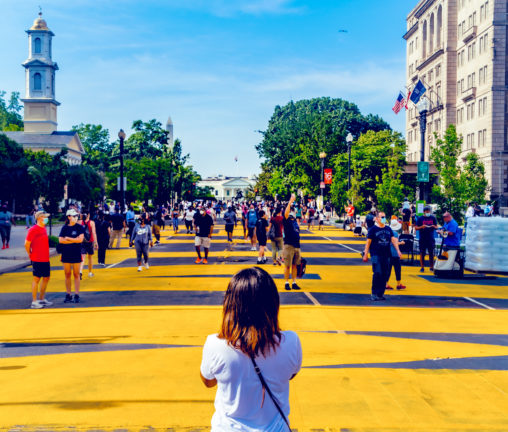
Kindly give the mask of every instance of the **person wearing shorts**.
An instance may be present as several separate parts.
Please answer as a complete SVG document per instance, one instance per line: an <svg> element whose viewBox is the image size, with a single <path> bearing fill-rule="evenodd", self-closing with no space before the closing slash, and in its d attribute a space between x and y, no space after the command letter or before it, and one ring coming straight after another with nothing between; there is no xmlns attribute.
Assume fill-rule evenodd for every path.
<svg viewBox="0 0 508 432"><path fill-rule="evenodd" d="M259 250L257 264L262 264L266 263L266 258L264 254L267 242L267 235L268 225L267 216L264 210L259 210L259 218L256 224L256 234L257 240L259 244Z"/></svg>
<svg viewBox="0 0 508 432"><path fill-rule="evenodd" d="M48 218L49 214L43 211L37 211L34 216L37 222L28 230L25 242L25 248L32 263L33 272L32 289L32 299L31 308L36 309L42 308L46 306L51 306L53 303L45 299L45 294L50 278L49 245L49 240L45 226L48 222ZM40 282L40 287L39 300L37 297Z"/></svg>
<svg viewBox="0 0 508 432"><path fill-rule="evenodd" d="M73 209L69 209L66 214L67 219L59 234L59 241L61 248L61 259L64 269L66 293L64 303L80 303L80 268L82 260L81 248L84 237L84 230L83 226L77 223L79 214ZM71 274L74 278L74 298L71 294Z"/></svg>
<svg viewBox="0 0 508 432"><path fill-rule="evenodd" d="M208 254L211 243L211 239L213 232L214 222L212 217L206 212L205 208L201 208L198 215L194 219L196 235L195 240L195 247L197 254L197 258L195 262L197 264L201 263L206 264L208 263ZM201 247L205 248L204 249L204 259L202 259L201 254Z"/></svg>
<svg viewBox="0 0 508 432"><path fill-rule="evenodd" d="M283 251L285 286L286 290L298 290L301 288L296 284L297 272L297 266L301 264L300 241L300 229L296 218L296 214L294 210L293 204L296 198L295 194L292 195L284 213L283 225L284 231L284 244ZM290 274L292 277L292 285L289 284Z"/></svg>
<svg viewBox="0 0 508 432"><path fill-rule="evenodd" d="M84 230L88 230L90 234L89 240L84 239L81 248L82 257L82 261L80 267L80 279L82 279L82 275L85 262L85 256L89 257L88 258L88 269L89 271L88 276L93 278L93 261L94 249L98 249L97 237L96 230L95 222L90 219L89 213L83 212L82 216L82 220L80 224L84 227Z"/></svg>

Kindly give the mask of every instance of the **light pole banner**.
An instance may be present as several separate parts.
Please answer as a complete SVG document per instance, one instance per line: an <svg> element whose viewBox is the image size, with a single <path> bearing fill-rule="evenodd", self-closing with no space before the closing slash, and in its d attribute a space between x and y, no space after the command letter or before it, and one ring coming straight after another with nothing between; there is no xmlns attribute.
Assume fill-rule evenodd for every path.
<svg viewBox="0 0 508 432"><path fill-rule="evenodd" d="M332 169L330 168L324 170L324 183L327 184L332 184L333 177L332 176Z"/></svg>

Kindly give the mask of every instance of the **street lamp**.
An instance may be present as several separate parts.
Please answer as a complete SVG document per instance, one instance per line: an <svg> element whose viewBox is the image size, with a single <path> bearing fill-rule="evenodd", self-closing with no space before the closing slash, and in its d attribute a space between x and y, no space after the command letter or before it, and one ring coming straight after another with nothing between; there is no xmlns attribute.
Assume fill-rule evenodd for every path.
<svg viewBox="0 0 508 432"><path fill-rule="evenodd" d="M420 160L421 162L425 161L425 138L427 118L427 114L430 108L430 101L426 98L422 98L418 104L416 105L420 115L419 118L420 125L421 139ZM424 182L420 182L420 200L424 200L425 196L424 189Z"/></svg>
<svg viewBox="0 0 508 432"><path fill-rule="evenodd" d="M350 173L351 155L351 145L353 141L353 137L351 133L348 133L346 139L348 151L348 193L349 195L350 185Z"/></svg>
<svg viewBox="0 0 508 432"><path fill-rule="evenodd" d="M126 137L126 133L121 128L118 134L118 135L120 142L120 181L121 203L121 211L123 214L125 207L125 200L124 179L124 163L123 159L124 145L124 141Z"/></svg>
<svg viewBox="0 0 508 432"><path fill-rule="evenodd" d="M321 205L325 204L324 203L324 190L325 186L324 181L324 162L327 155L326 154L323 150L319 155L321 162L321 181L320 185L321 193Z"/></svg>

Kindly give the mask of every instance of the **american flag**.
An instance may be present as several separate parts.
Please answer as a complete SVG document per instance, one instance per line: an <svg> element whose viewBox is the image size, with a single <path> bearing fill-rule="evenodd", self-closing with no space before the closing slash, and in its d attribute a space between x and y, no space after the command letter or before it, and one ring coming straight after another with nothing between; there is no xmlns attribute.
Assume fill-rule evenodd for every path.
<svg viewBox="0 0 508 432"><path fill-rule="evenodd" d="M238 162L238 156L235 156L234 161L237 162Z"/></svg>
<svg viewBox="0 0 508 432"><path fill-rule="evenodd" d="M399 95L392 110L393 110L395 114L398 114L405 105L405 100L403 95L399 91Z"/></svg>
<svg viewBox="0 0 508 432"><path fill-rule="evenodd" d="M409 89L408 94L405 101L405 106L404 106L407 111L408 109L408 104L410 99L411 93L411 89L410 91Z"/></svg>

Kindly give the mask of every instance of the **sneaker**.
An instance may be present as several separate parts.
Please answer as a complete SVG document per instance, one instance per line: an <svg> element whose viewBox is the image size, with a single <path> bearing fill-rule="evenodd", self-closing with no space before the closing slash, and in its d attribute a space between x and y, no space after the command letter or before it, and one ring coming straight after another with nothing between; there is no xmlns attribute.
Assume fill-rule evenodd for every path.
<svg viewBox="0 0 508 432"><path fill-rule="evenodd" d="M53 304L53 302L51 302L45 299L41 299L43 300L39 300L39 303L45 306L52 306Z"/></svg>
<svg viewBox="0 0 508 432"><path fill-rule="evenodd" d="M34 309L39 309L44 307L44 303L43 305L40 301L36 300L31 303L31 308Z"/></svg>
<svg viewBox="0 0 508 432"><path fill-rule="evenodd" d="M71 303L72 301L72 296L70 294L66 294L64 301L64 303Z"/></svg>
<svg viewBox="0 0 508 432"><path fill-rule="evenodd" d="M263 257L262 261L264 265L267 261L267 258L265 257Z"/></svg>
<svg viewBox="0 0 508 432"><path fill-rule="evenodd" d="M206 258L202 260L203 265L204 264L208 264L208 260Z"/></svg>
<svg viewBox="0 0 508 432"><path fill-rule="evenodd" d="M388 285L384 288L387 290L393 290L394 288L389 285Z"/></svg>
<svg viewBox="0 0 508 432"><path fill-rule="evenodd" d="M273 266L277 266L278 262L274 261L273 264Z"/></svg>
<svg viewBox="0 0 508 432"><path fill-rule="evenodd" d="M149 263L145 263L145 265L144 265L146 269L149 269Z"/></svg>
<svg viewBox="0 0 508 432"><path fill-rule="evenodd" d="M258 265L260 265L264 264L263 260L258 259L257 262Z"/></svg>
<svg viewBox="0 0 508 432"><path fill-rule="evenodd" d="M80 296L77 294L75 294L73 300L74 303L80 303Z"/></svg>
<svg viewBox="0 0 508 432"><path fill-rule="evenodd" d="M5 245L3 245L2 248L2 250L6 249Z"/></svg>
<svg viewBox="0 0 508 432"><path fill-rule="evenodd" d="M381 296L379 296L371 295L371 300L374 301L382 301L386 300L385 297Z"/></svg>
<svg viewBox="0 0 508 432"><path fill-rule="evenodd" d="M90 272L89 271L88 277L90 278L94 277L94 273Z"/></svg>
<svg viewBox="0 0 508 432"><path fill-rule="evenodd" d="M291 289L289 282L286 282L284 287L286 291L287 290L290 291Z"/></svg>
<svg viewBox="0 0 508 432"><path fill-rule="evenodd" d="M294 281L292 284L292 289L295 290L299 290L301 289Z"/></svg>
<svg viewBox="0 0 508 432"><path fill-rule="evenodd" d="M398 284L396 288L398 290L405 290L406 288L407 287L401 284Z"/></svg>
<svg viewBox="0 0 508 432"><path fill-rule="evenodd" d="M9 247L9 244L6 244L6 249L9 249L10 245Z"/></svg>
<svg viewBox="0 0 508 432"><path fill-rule="evenodd" d="M257 251L256 247L254 245L251 249L251 251Z"/></svg>
<svg viewBox="0 0 508 432"><path fill-rule="evenodd" d="M140 272L142 271L142 266L138 266L138 267L137 271Z"/></svg>
<svg viewBox="0 0 508 432"><path fill-rule="evenodd" d="M202 259L201 258L197 258L195 262L196 264L200 264L202 261Z"/></svg>

